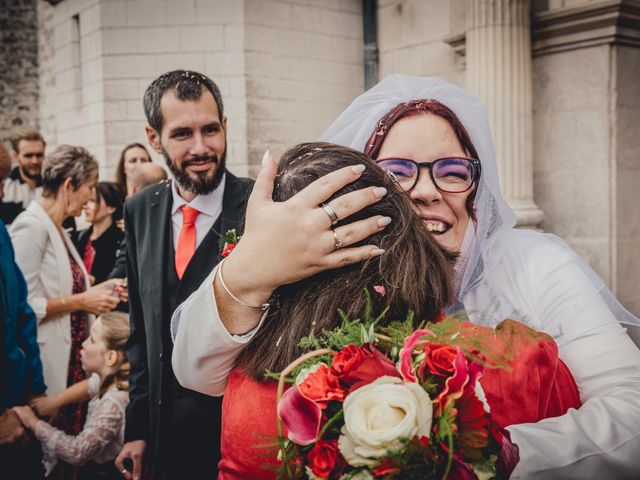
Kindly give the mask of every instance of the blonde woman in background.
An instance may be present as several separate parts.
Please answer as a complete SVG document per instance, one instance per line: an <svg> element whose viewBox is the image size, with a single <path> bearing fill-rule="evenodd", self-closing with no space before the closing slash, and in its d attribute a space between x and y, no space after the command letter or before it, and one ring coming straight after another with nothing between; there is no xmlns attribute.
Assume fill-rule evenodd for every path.
<svg viewBox="0 0 640 480"><path fill-rule="evenodd" d="M29 300L38 320L38 340L44 371L44 376L48 395L56 394L73 384L86 378L80 363L80 351L82 343L87 337L94 314L100 314L110 311L117 305L120 280L115 279L90 287L89 278L80 256L63 227L63 223L66 218L79 215L84 205L95 196L95 188L98 178L98 162L85 148L64 145L57 148L44 162L42 173L43 190L41 199L31 203L27 209L17 217L9 230L15 250L16 261L23 273L28 284ZM70 405L62 409L56 424L68 433L77 434L82 428L84 412L82 405Z"/></svg>

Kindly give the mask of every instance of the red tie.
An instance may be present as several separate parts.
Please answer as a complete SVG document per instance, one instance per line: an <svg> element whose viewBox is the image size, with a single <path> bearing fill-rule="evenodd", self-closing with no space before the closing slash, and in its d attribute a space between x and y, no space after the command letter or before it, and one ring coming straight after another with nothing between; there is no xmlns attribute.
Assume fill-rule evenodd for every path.
<svg viewBox="0 0 640 480"><path fill-rule="evenodd" d="M185 205L181 207L183 215L183 223L179 235L175 258L175 265L178 278L181 279L185 270L195 251L196 243L196 234L195 221L200 212L193 208Z"/></svg>

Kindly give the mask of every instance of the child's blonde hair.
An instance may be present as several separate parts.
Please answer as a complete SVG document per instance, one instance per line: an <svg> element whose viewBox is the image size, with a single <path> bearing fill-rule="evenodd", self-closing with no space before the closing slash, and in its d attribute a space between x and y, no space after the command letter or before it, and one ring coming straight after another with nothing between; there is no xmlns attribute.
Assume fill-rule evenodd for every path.
<svg viewBox="0 0 640 480"><path fill-rule="evenodd" d="M117 371L107 376L103 381L100 387L99 396L101 397L113 383L118 390L128 390L128 380L130 368L126 353L126 346L130 331L129 315L121 312L113 311L101 315L99 318L102 324L104 339L107 349L117 351L120 358Z"/></svg>

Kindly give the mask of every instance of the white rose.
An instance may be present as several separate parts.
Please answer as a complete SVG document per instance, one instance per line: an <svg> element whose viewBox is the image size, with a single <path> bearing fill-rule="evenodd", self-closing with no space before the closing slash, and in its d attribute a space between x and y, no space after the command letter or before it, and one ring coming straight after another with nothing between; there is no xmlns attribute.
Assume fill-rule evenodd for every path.
<svg viewBox="0 0 640 480"><path fill-rule="evenodd" d="M352 466L374 466L378 463L377 459L390 451L395 451L403 446L402 440L410 439L416 436L429 436L431 428L433 408L431 399L421 386L416 383L405 383L399 378L385 376L350 393L346 398L343 405L345 422L339 440L339 448L346 461Z"/></svg>

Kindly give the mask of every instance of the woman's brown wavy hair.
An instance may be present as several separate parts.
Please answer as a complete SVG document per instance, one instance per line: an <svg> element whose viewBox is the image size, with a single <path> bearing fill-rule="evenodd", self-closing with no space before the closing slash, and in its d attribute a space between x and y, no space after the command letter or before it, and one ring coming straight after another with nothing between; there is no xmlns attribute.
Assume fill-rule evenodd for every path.
<svg viewBox="0 0 640 480"><path fill-rule="evenodd" d="M386 251L383 255L356 264L326 271L292 284L280 287L275 294L277 298L263 324L237 361L255 380L262 380L266 371L279 372L303 353L298 346L301 339L313 332L334 328L341 324L337 309L342 309L351 318L358 318L363 312L365 301L363 290L378 285L385 286L386 296L373 294L374 311L381 312L387 305L391 308L383 321L404 320L409 310L414 311L416 320L435 320L452 298L452 267L455 256L444 251L427 231L413 209L411 201L377 165L365 155L352 149L327 143L318 142L301 144L287 151L280 160L273 197L273 201L286 201L314 181L342 167L364 164L367 168L359 179L336 192L328 202L349 192L372 186L385 186L388 192L380 201L340 221L335 227L377 215L392 217L390 226L355 245L375 244Z"/></svg>

